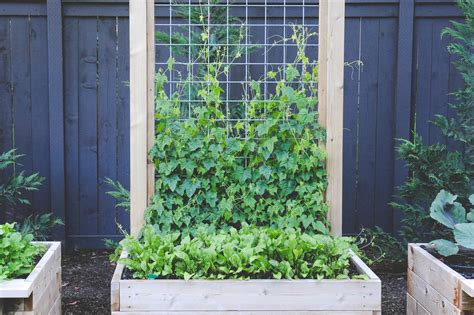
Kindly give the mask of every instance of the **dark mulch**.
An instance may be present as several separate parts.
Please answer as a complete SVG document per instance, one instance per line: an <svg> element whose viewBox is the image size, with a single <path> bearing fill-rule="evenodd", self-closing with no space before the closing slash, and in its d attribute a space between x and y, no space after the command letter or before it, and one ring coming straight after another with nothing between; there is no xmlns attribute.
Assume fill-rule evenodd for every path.
<svg viewBox="0 0 474 315"><path fill-rule="evenodd" d="M110 314L110 282L115 266L109 263L108 257L110 253L109 251L76 251L71 253L63 254L62 270L63 292L63 314L91 314L95 315ZM406 314L406 275L403 273L391 273L376 271L382 280L382 306L383 314Z"/></svg>

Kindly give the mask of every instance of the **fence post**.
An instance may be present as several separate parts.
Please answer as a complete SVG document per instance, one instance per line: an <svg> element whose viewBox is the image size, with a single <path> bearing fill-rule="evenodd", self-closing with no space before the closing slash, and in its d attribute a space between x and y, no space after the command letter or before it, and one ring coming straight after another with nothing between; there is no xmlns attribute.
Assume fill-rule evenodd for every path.
<svg viewBox="0 0 474 315"><path fill-rule="evenodd" d="M47 0L48 62L49 96L49 126L50 148L50 170L51 192L51 209L55 216L60 217L65 223L65 178L64 149L64 123L63 78L62 15L62 5L61 0ZM65 226L59 226L54 229L53 234L54 238L58 240L65 241Z"/></svg>
<svg viewBox="0 0 474 315"><path fill-rule="evenodd" d="M409 139L410 135L411 121L411 107L413 56L414 14L415 0L400 0L399 7L398 42L397 65L396 90L395 127L395 139ZM398 153L395 146L394 151L394 172L393 185L395 189L404 182L408 174L405 162L397 158ZM394 232L398 231L400 227L401 212L395 211L393 215Z"/></svg>

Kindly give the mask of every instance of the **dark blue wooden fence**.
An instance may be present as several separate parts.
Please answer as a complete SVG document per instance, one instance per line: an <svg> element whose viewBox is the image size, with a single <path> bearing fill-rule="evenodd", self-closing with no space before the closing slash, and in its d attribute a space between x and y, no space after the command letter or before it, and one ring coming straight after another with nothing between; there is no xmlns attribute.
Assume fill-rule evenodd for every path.
<svg viewBox="0 0 474 315"><path fill-rule="evenodd" d="M129 169L129 92L127 87L129 43L127 1L49 0L45 1L0 2L0 152L15 147L24 155L21 168L29 172L39 171L47 179L41 190L32 194L32 212L52 211L66 220L66 226L57 230L57 237L66 239L70 247L102 247L102 238L120 238L116 222L128 228L128 214L114 207L114 201L106 193L105 177L119 180L128 187ZM451 64L452 58L445 49L450 38L441 39L440 32L451 20L461 18L460 13L451 0L347 0L346 17L346 61L362 60L364 66L360 69L347 67L345 83L344 144L344 233L355 233L360 226L379 225L391 232L398 228L400 215L387 206L396 191L394 187L402 183L408 173L395 153L396 138L408 138L414 126L427 142L447 141L428 121L436 114L454 115L447 103L455 101L449 94L463 83Z"/></svg>

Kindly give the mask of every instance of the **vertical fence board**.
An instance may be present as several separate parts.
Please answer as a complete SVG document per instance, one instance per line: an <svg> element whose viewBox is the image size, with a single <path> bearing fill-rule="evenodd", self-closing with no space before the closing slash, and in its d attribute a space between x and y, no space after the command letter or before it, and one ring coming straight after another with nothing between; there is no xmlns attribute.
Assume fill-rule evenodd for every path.
<svg viewBox="0 0 474 315"><path fill-rule="evenodd" d="M44 79L48 77L48 63L44 61L48 59L47 21L45 17L30 17L30 23L31 27L30 32L30 53L31 75L31 84L32 128L32 168L34 172L39 172L45 179L43 184L39 191L33 193L33 198L32 202L35 212L43 213L52 211L50 200L51 177L49 176L50 172L50 155L49 150L50 146L49 135L49 109L48 80Z"/></svg>
<svg viewBox="0 0 474 315"><path fill-rule="evenodd" d="M346 233L357 233L356 220L357 214L356 210L357 160L358 111L359 111L358 97L359 79L361 69L358 65L345 66L344 99L344 157L343 161L344 165L343 184L343 204L344 208L343 217L343 231ZM346 19L345 48L345 62L351 63L359 60L360 19L357 18Z"/></svg>
<svg viewBox="0 0 474 315"><path fill-rule="evenodd" d="M80 231L82 235L88 235L90 236L98 234L98 193L97 184L99 179L98 176L97 154L98 156L97 119L97 18L83 18L79 20L78 30L79 78L79 100L78 104L79 110L79 166L80 204L79 209L81 214L80 219Z"/></svg>
<svg viewBox="0 0 474 315"><path fill-rule="evenodd" d="M62 9L62 4L61 0L46 0L48 29L47 33L48 37L48 63L49 103L49 113L50 133L49 131L50 151L51 179L54 183L51 190L51 204L53 214L64 221L66 216L65 187L64 143L64 103L63 93L64 89L63 82L63 68ZM53 235L56 239L65 240L65 226L60 225L53 228Z"/></svg>
<svg viewBox="0 0 474 315"><path fill-rule="evenodd" d="M100 18L98 22L98 103L98 172L99 187L98 188L98 207L99 233L106 235L115 234L115 212L111 211L114 207L115 202L113 198L106 193L110 189L104 181L105 178L116 179L117 163L116 146L117 148L116 103L116 18Z"/></svg>
<svg viewBox="0 0 474 315"><path fill-rule="evenodd" d="M359 175L359 181L357 189L357 208L358 214L356 219L358 227L360 225L374 226L374 222L375 183L376 138L375 130L376 126L377 105L378 93L379 37L380 19L362 19L361 42L361 60L364 64L361 76L360 88L359 123L359 159L358 163Z"/></svg>
<svg viewBox="0 0 474 315"><path fill-rule="evenodd" d="M67 236L78 235L80 232L80 207L79 196L81 191L79 181L79 127L78 82L79 74L78 41L78 26L79 28L78 18L66 18L64 21L64 76L65 106L64 110L65 116L65 146L66 184L66 194L67 198L66 202L67 214Z"/></svg>
<svg viewBox="0 0 474 315"><path fill-rule="evenodd" d="M396 69L397 27L397 19L381 19L380 23L378 68L378 82L376 120L376 126L375 130L376 136L375 184L376 189L374 209L375 223L385 230L391 230L393 222L392 208L387 204L392 200L393 184L393 157L394 138L395 134L394 129L394 113L395 103Z"/></svg>
<svg viewBox="0 0 474 315"><path fill-rule="evenodd" d="M11 83L10 77L11 71L11 50L10 43L11 39L10 28L10 18L6 17L0 17L0 96L0 152L7 151L13 147L13 133L12 112Z"/></svg>
<svg viewBox="0 0 474 315"><path fill-rule="evenodd" d="M31 88L30 45L29 38L30 28L29 17L14 17L11 21L11 75L13 91L13 95L12 99L13 105L13 121L14 145L17 149L19 154L23 155L16 166L16 172L24 171L28 174L33 173L32 140L32 118L31 95ZM14 219L19 218L22 213L27 213L32 210L32 206L22 205L12 211ZM33 192L25 192L22 197L31 200L33 196Z"/></svg>
<svg viewBox="0 0 474 315"><path fill-rule="evenodd" d="M415 37L416 35L417 55L416 66L417 72L416 91L416 132L421 136L424 141L429 141L429 138L431 125L425 122L430 121L431 93L431 78L432 56L432 20L423 19L416 22L415 26L416 30Z"/></svg>
<svg viewBox="0 0 474 315"><path fill-rule="evenodd" d="M117 116L118 140L117 150L118 160L117 177L119 181L126 189L130 188L129 183L130 173L130 139L129 135L130 123L130 111L129 106L130 92L127 82L129 79L129 26L128 19L120 18L118 20L118 73L117 92L118 96L117 105L118 109ZM116 210L117 221L121 224L128 230L130 226L130 215L122 208Z"/></svg>

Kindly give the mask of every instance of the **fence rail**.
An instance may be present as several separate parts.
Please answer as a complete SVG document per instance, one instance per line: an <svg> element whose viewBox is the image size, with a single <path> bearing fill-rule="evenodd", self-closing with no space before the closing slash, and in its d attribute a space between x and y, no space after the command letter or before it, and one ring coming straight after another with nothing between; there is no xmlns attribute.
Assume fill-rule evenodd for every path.
<svg viewBox="0 0 474 315"><path fill-rule="evenodd" d="M52 211L68 223L56 231L58 238L65 239L70 247L101 247L103 238L120 238L116 222L128 228L128 214L114 207L114 201L106 193L105 177L120 180L127 187L129 178L129 92L127 86L129 66L128 1L49 0L45 1L0 2L0 152L15 147L26 156L22 158L22 169L28 172L38 171L47 178L41 190L32 194L32 212ZM347 0L345 61L361 60L364 65L360 68L346 67L344 128L344 233L355 233L360 226L378 225L390 231L398 229L400 216L387 205L393 198L396 186L402 183L407 174L403 162L397 159L395 138L408 138L414 126L426 142L443 142L456 149L456 143L450 143L428 122L436 114L454 115L447 103L456 101L448 94L463 84L446 49L449 37L440 38L440 31L453 20L462 18L453 0ZM266 4L279 4L284 0L268 0ZM259 4L263 0L248 0L248 4ZM302 0L286 0L287 4L298 3Z"/></svg>

